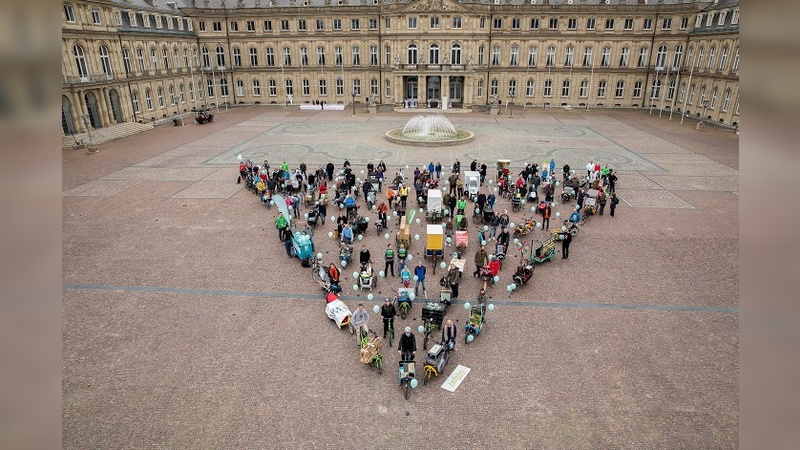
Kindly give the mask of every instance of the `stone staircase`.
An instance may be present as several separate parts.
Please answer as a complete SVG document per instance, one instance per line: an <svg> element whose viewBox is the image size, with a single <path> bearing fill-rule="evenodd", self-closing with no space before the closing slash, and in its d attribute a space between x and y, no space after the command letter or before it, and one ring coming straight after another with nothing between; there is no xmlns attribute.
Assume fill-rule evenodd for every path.
<svg viewBox="0 0 800 450"><path fill-rule="evenodd" d="M111 141L132 135L148 130L153 129L153 125L150 123L141 124L136 122L125 122L108 127L91 130L93 144L96 145ZM83 140L86 145L90 145L90 141L88 133L76 133L73 141L73 136L69 135L62 136L62 149L72 149L75 140L79 141Z"/></svg>

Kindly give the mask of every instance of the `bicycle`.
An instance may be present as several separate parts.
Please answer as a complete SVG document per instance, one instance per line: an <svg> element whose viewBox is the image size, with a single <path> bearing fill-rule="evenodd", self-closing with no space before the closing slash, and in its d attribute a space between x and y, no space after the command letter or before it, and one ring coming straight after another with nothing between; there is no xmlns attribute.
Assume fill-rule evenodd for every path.
<svg viewBox="0 0 800 450"><path fill-rule="evenodd" d="M385 330L386 338L387 339L389 343L389 347L392 347L393 340L394 336L393 323L393 318L388 322L388 326Z"/></svg>

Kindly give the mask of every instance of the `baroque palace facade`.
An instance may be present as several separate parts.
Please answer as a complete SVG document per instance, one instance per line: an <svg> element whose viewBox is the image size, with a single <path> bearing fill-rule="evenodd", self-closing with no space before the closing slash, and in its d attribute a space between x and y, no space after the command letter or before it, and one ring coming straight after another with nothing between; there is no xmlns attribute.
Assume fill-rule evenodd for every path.
<svg viewBox="0 0 800 450"><path fill-rule="evenodd" d="M493 103L532 107L634 107L670 110L730 126L739 125L739 0L149 0L70 0L62 3L62 130L65 135L122 122L160 120L197 107L244 104L327 103L373 102L394 107L487 109Z"/></svg>

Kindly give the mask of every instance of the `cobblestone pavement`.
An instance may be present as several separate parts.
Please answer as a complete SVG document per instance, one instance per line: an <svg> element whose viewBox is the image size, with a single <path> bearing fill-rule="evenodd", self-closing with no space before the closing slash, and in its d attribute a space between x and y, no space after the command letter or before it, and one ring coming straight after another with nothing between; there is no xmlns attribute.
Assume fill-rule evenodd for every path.
<svg viewBox="0 0 800 450"><path fill-rule="evenodd" d="M214 124L163 127L100 146L99 154L63 150L63 447L68 448L417 448L428 445L437 448L736 448L738 444L738 136L710 128L698 133L692 124L632 111L515 111L513 118L469 113L448 116L457 126L475 132L473 143L439 149L406 147L384 141L384 132L402 127L410 115L398 113L350 116L350 112L317 112L265 107L233 109L216 115ZM257 161L339 165L347 157L359 170L369 160L383 159L393 170L439 161L448 166L457 157L467 168L471 160L511 159L515 167L552 157L579 170L591 159L607 162L620 172L618 214L592 217L572 243L569 260L557 258L537 268L532 282L510 295L505 289L516 264L508 259L490 295L495 306L482 333L468 346L461 339L444 375L460 364L472 370L453 394L441 388L444 376L418 388L405 401L397 385L397 351L384 348L386 369L382 375L359 362L355 339L325 316L321 289L312 283L309 270L287 257L274 229L275 208L265 209L254 195L236 184L238 153ZM373 302L352 289L352 269L343 269L344 300L352 310L362 301L370 308L399 287L397 278L380 278ZM462 300L474 301L480 281L471 277L477 229L471 224L467 269L460 289ZM339 255L328 222L317 230L314 241L327 263ZM424 220L412 224L412 264L424 255ZM387 240L371 227L362 240L379 262ZM419 301L408 318L396 321L396 328L421 324ZM428 259L428 297L438 297L439 272L433 276ZM446 314L461 327L466 319L466 311L457 303ZM531 216L529 204L512 221ZM566 215L571 206L558 204L554 210ZM528 236L541 240L547 235L539 230ZM374 316L370 327L381 329Z"/></svg>

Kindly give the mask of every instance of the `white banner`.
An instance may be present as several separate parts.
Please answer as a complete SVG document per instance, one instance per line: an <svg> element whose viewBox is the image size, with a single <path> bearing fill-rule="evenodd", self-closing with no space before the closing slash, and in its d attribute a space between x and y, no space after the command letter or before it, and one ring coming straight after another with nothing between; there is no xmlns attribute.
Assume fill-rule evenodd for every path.
<svg viewBox="0 0 800 450"><path fill-rule="evenodd" d="M335 321L338 327L341 328L344 320L351 315L349 308L340 300L336 300L332 302L327 304L326 309L326 313L329 318Z"/></svg>
<svg viewBox="0 0 800 450"><path fill-rule="evenodd" d="M450 376L446 379L442 386L442 388L451 392L455 392L455 391L470 371L471 369L462 365L458 365L453 371Z"/></svg>

